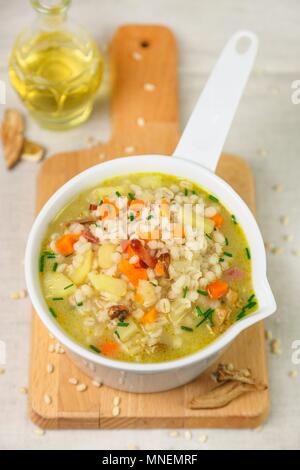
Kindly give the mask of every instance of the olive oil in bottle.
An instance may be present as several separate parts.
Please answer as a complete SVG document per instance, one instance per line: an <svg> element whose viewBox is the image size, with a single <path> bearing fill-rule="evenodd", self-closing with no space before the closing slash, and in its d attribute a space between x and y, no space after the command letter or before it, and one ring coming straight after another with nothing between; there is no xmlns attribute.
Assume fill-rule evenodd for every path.
<svg viewBox="0 0 300 470"><path fill-rule="evenodd" d="M86 31L68 21L66 12L71 0L32 0L32 4L38 13L38 17L32 27L21 33L17 39L10 58L9 71L11 82L33 117L44 127L57 130L71 128L80 124L88 118L92 110L96 92L101 82L103 74L103 58L95 42Z"/></svg>

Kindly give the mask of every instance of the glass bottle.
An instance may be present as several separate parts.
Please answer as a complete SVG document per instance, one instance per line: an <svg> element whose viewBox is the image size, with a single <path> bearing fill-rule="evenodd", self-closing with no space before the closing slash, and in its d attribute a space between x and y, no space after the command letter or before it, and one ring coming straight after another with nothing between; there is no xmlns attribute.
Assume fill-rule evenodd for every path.
<svg viewBox="0 0 300 470"><path fill-rule="evenodd" d="M37 13L37 17L31 26L23 31L17 38L10 57L9 70L11 83L34 118L44 127L57 130L67 129L79 125L88 118L92 110L96 92L102 79L104 63L103 58L96 44L88 32L68 20L67 13L71 0L30 0Z"/></svg>

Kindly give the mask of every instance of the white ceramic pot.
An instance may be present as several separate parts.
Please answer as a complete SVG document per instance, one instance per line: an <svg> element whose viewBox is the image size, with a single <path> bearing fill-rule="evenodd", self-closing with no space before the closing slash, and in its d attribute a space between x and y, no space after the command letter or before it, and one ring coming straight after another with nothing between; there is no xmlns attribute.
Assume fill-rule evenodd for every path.
<svg viewBox="0 0 300 470"><path fill-rule="evenodd" d="M45 325L49 330L66 349L71 357L81 369L93 378L101 379L106 385L123 390L142 393L155 392L171 389L191 381L209 367L241 331L272 314L277 308L266 275L266 256L262 237L253 215L241 198L227 183L214 174L215 167L234 114L254 60L257 47L256 37L250 32L241 32L233 36L225 48L196 106L195 110L172 159L159 155L153 155L126 157L109 161L93 167L76 176L57 191L45 205L35 220L27 243L25 262L25 270L27 286L34 308ZM246 234L252 257L253 285L259 305L259 310L235 323L211 344L195 353L176 360L150 364L134 363L113 360L85 349L68 336L51 315L42 294L38 269L41 243L44 237L47 226L60 210L79 193L113 176L154 171L174 175L190 179L217 197L236 217ZM241 53L237 52L236 45L242 37L249 40L247 52Z"/></svg>

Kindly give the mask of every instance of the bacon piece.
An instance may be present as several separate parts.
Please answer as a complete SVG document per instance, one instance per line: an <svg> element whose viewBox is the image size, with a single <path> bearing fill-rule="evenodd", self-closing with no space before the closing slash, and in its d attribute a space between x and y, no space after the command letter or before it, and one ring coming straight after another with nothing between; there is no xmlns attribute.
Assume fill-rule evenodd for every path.
<svg viewBox="0 0 300 470"><path fill-rule="evenodd" d="M92 211L97 210L98 206L97 204L90 204L89 206L89 210Z"/></svg>
<svg viewBox="0 0 300 470"><path fill-rule="evenodd" d="M136 239L132 239L134 240L131 240L130 244L134 252L139 258L147 267L154 268L157 262L156 258L152 256L149 252L143 245L140 240Z"/></svg>
<svg viewBox="0 0 300 470"><path fill-rule="evenodd" d="M226 278L232 281L239 280L243 278L245 274L243 270L241 268L234 266L224 271L224 276L226 276Z"/></svg>
<svg viewBox="0 0 300 470"><path fill-rule="evenodd" d="M100 240L97 237L92 234L90 230L86 229L81 234L86 240L92 243L100 244Z"/></svg>
<svg viewBox="0 0 300 470"><path fill-rule="evenodd" d="M75 223L77 223L82 224L82 225L95 223L95 222L100 219L94 216L88 216L83 218L68 220L70 221L65 222L65 226L69 226Z"/></svg>

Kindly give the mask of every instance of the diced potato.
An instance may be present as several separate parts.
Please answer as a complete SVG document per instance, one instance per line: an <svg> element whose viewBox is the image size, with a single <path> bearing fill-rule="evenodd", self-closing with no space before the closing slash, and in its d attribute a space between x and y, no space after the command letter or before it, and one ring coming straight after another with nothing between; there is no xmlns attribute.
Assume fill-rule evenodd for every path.
<svg viewBox="0 0 300 470"><path fill-rule="evenodd" d="M145 307L147 307L153 305L157 300L156 291L155 293L155 288L149 281L143 280L139 280L139 282L137 290L137 294L141 296L143 299L143 303Z"/></svg>
<svg viewBox="0 0 300 470"><path fill-rule="evenodd" d="M96 290L100 291L104 291L109 293L113 295L114 297L119 298L123 296L127 293L127 284L124 280L112 277L107 275L101 274L90 273L88 277Z"/></svg>
<svg viewBox="0 0 300 470"><path fill-rule="evenodd" d="M92 250L88 250L83 256L83 260L79 267L70 272L69 275L70 279L77 285L83 283L85 280L89 272L91 271L93 258Z"/></svg>
<svg viewBox="0 0 300 470"><path fill-rule="evenodd" d="M154 189L158 188L162 186L162 177L158 175L146 175L139 178L139 185L143 188L149 188Z"/></svg>
<svg viewBox="0 0 300 470"><path fill-rule="evenodd" d="M127 196L127 188L124 184L124 186L119 185L117 186L105 186L97 188L94 189L91 193L89 197L89 202L97 201L116 193L117 192L125 196Z"/></svg>
<svg viewBox="0 0 300 470"><path fill-rule="evenodd" d="M204 218L204 232L207 234L211 234L214 229L215 224L214 221L208 218Z"/></svg>
<svg viewBox="0 0 300 470"><path fill-rule="evenodd" d="M45 296L48 298L61 297L65 298L73 294L76 289L76 287L73 283L71 279L66 276L62 273L50 272L45 272L42 278L42 281L44 289Z"/></svg>
<svg viewBox="0 0 300 470"><path fill-rule="evenodd" d="M100 267L104 269L107 269L111 267L113 263L112 259L112 255L115 251L115 245L111 244L112 243L107 243L105 244L100 246L98 250L98 262Z"/></svg>
<svg viewBox="0 0 300 470"><path fill-rule="evenodd" d="M188 299L180 298L175 300L171 303L171 310L169 314L170 319L174 324L178 324L186 315L191 307L191 303Z"/></svg>
<svg viewBox="0 0 300 470"><path fill-rule="evenodd" d="M138 328L136 324L133 320L128 320L128 322L126 318L125 322L130 324L126 327L117 327L117 330L116 330L121 341L124 342L130 339L138 330Z"/></svg>

